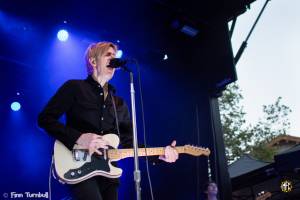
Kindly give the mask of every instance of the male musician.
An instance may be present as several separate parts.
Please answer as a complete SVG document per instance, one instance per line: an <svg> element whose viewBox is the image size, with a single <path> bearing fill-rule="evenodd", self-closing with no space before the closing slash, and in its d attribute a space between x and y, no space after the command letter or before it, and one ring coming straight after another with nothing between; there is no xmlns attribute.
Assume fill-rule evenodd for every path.
<svg viewBox="0 0 300 200"><path fill-rule="evenodd" d="M95 154L101 155L100 149L107 149L109 144L102 136L108 133L114 133L119 135L121 146L127 148L132 146L132 130L130 116L127 105L122 98L115 96L115 88L107 82L114 76L115 69L109 67L110 60L116 56L117 46L110 42L99 42L88 46L85 57L88 76L85 80L70 80L64 83L50 100L38 117L38 122L39 126L56 139L63 143L71 151L76 143L89 151L90 155ZM107 178L100 176L96 176L77 184L69 185L75 198L79 200L117 200L118 179ZM177 141L173 141L171 145L165 148L165 155L160 157L160 159L169 162L175 162L178 158L178 154L174 147ZM66 124L60 123L59 118L66 113Z"/></svg>
<svg viewBox="0 0 300 200"><path fill-rule="evenodd" d="M217 200L218 190L217 184L214 182L211 181L206 184L205 185L205 189L204 193L206 194L206 198L204 199L209 200Z"/></svg>

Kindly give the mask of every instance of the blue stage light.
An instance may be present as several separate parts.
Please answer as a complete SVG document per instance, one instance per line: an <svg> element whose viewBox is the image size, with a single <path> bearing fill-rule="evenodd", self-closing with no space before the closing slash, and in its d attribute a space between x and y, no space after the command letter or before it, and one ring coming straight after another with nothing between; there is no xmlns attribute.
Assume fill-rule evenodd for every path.
<svg viewBox="0 0 300 200"><path fill-rule="evenodd" d="M19 111L21 107L21 104L18 102L13 102L11 105L11 109L14 111Z"/></svg>
<svg viewBox="0 0 300 200"><path fill-rule="evenodd" d="M194 37L199 33L199 29L198 31L197 29L187 25L185 25L181 28L181 32L186 33L184 34L188 35L192 37Z"/></svg>
<svg viewBox="0 0 300 200"><path fill-rule="evenodd" d="M122 50L118 50L116 54L116 58L121 58L123 54L123 51Z"/></svg>
<svg viewBox="0 0 300 200"><path fill-rule="evenodd" d="M59 40L64 42L65 40L66 42L69 36L68 32L67 31L62 29L63 30L58 31L57 36L57 37Z"/></svg>

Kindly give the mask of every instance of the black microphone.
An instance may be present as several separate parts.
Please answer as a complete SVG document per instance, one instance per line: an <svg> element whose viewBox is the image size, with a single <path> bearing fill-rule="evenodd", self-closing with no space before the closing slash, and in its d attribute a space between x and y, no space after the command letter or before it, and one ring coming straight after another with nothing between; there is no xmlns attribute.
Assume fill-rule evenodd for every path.
<svg viewBox="0 0 300 200"><path fill-rule="evenodd" d="M128 60L117 58L113 58L112 60L111 58L109 65L106 67L114 68L118 68L123 67L127 64Z"/></svg>

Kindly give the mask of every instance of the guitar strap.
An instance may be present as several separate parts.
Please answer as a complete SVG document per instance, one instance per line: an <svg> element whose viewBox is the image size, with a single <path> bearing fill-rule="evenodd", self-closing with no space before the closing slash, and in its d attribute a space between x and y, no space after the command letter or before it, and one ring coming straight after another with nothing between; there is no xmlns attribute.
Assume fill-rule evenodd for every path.
<svg viewBox="0 0 300 200"><path fill-rule="evenodd" d="M111 97L114 111L116 125L117 131L117 133L120 139L119 123L117 112L115 101L113 96L111 92L109 92L110 96Z"/></svg>

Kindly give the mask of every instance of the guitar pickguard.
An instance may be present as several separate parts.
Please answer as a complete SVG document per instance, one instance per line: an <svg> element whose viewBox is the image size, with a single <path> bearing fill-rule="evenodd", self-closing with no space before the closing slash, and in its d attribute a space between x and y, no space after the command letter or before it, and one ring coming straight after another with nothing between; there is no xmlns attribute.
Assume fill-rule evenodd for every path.
<svg viewBox="0 0 300 200"><path fill-rule="evenodd" d="M71 169L64 174L64 178L72 180L73 179L77 179L87 175L93 172L94 171L110 172L110 168L108 162L108 160L105 160L103 156L94 156L94 154L91 158L91 162L87 162L79 168Z"/></svg>

